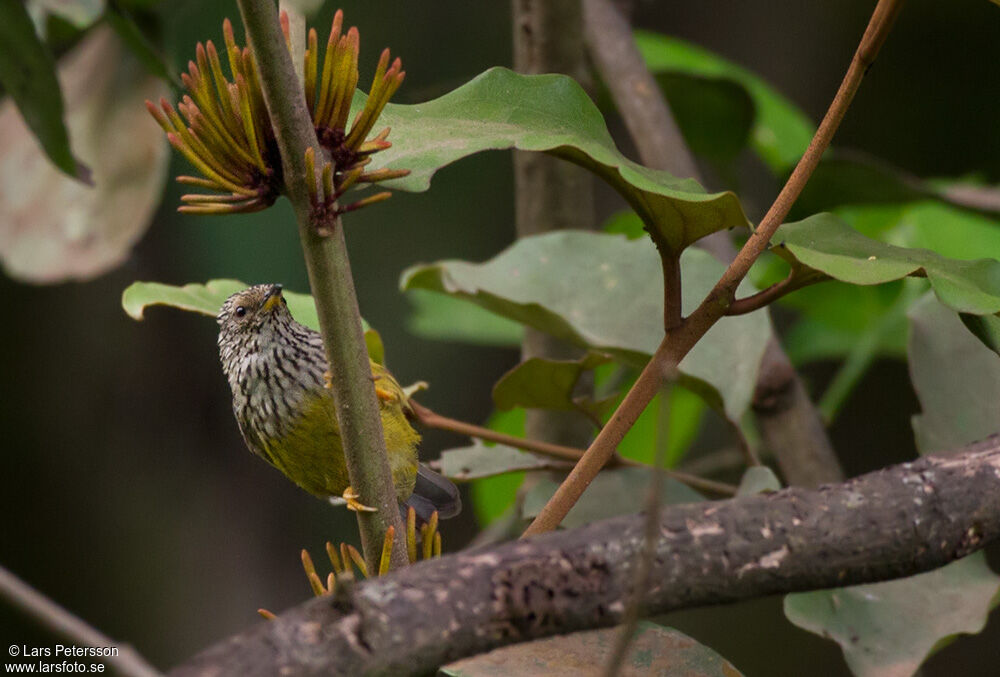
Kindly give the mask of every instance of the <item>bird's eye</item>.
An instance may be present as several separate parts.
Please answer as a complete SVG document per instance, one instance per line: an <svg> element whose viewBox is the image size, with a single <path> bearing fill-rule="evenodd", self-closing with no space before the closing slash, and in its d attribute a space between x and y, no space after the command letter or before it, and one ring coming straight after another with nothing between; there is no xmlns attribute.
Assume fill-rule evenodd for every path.
<svg viewBox="0 0 1000 677"><path fill-rule="evenodd" d="M238 317L244 317L246 314L246 308L242 306L238 306L235 310L235 315Z"/></svg>

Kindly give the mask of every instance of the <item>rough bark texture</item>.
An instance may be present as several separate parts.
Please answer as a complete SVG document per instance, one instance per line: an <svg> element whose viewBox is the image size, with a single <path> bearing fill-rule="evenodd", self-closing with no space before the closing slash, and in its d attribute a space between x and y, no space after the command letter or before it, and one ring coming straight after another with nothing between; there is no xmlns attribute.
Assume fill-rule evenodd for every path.
<svg viewBox="0 0 1000 677"><path fill-rule="evenodd" d="M515 151L514 157L516 208L516 231L519 238L558 229L592 229L594 225L593 176L582 168L544 154ZM579 0L513 0L514 68L521 73L565 73L585 83L587 79L582 34L582 14ZM526 414L525 431L527 438L586 448L592 437L593 426L582 416L574 412L530 410ZM537 330L526 328L521 358L578 359L583 351Z"/></svg>
<svg viewBox="0 0 1000 677"><path fill-rule="evenodd" d="M633 515L600 522L581 528L424 562L329 597L313 600L207 650L171 673L176 677L215 675L300 675L423 674L456 659L505 645L561 633L612 625L620 621L643 542L644 516ZM932 456L817 489L791 488L771 494L669 507L663 510L646 604L650 614L765 595L888 580L929 570L971 553L1000 536L1000 436L994 436L951 456Z"/></svg>
<svg viewBox="0 0 1000 677"><path fill-rule="evenodd" d="M645 165L669 171L675 175L704 181L663 96L656 82L646 67L633 41L627 15L608 0L584 0L586 41L595 64L610 92ZM811 487L842 480L844 475L827 435L825 427L802 382L776 339L772 338L762 361L758 385L753 404L765 445L775 454L788 484ZM697 244L727 264L735 258L736 250L726 233L720 232L700 240Z"/></svg>

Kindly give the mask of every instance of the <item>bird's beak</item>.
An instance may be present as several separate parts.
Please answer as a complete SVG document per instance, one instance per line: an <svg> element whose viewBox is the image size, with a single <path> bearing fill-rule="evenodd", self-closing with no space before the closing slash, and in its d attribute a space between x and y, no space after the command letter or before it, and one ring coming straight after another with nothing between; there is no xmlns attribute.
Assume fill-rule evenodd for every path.
<svg viewBox="0 0 1000 677"><path fill-rule="evenodd" d="M263 310L270 311L282 304L282 285L278 284L273 284L263 302Z"/></svg>

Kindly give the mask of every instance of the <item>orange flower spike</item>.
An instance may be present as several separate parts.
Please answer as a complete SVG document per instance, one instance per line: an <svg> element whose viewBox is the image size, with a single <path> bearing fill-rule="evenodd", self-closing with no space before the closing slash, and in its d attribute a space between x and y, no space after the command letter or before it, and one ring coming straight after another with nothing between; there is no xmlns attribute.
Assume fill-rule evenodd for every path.
<svg viewBox="0 0 1000 677"><path fill-rule="evenodd" d="M315 123L314 113L316 105L315 97L316 95L316 82L318 63L318 38L315 29L308 30L307 46L305 54L304 79L305 94L308 110Z"/></svg>
<svg viewBox="0 0 1000 677"><path fill-rule="evenodd" d="M332 97L330 89L332 83L328 75L332 72L334 58L336 54L336 47L339 42L343 19L343 11L338 9L332 23L326 49L321 77L321 86L316 113L314 117L314 125L321 126L332 104Z"/></svg>

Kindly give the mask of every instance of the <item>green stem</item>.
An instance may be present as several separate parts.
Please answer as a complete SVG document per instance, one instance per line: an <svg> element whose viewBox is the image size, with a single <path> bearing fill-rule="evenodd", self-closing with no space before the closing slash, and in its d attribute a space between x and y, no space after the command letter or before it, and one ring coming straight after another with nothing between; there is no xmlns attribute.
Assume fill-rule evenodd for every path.
<svg viewBox="0 0 1000 677"><path fill-rule="evenodd" d="M398 535L404 533L390 471L383 432L341 222L330 209L322 224L315 223L307 184L317 176L306 176L304 159L307 148L313 148L317 158L325 157L316 137L303 94L280 28L276 6L269 0L237 0L258 68L265 100L281 153L287 195L293 206L325 348L332 373L332 388L350 482L363 503L376 508L376 512L357 513L362 545L369 571L377 571L386 529L392 525ZM408 564L404 538L396 538L393 549L392 566L396 568ZM320 230L331 235L319 236Z"/></svg>

